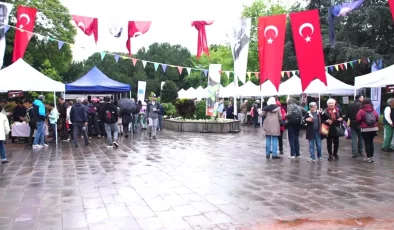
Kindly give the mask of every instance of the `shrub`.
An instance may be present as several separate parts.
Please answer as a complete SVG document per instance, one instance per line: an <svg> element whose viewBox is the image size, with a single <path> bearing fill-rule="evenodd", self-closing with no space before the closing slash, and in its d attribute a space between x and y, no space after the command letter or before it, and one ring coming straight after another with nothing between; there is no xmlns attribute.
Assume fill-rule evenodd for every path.
<svg viewBox="0 0 394 230"><path fill-rule="evenodd" d="M177 99L175 105L178 115L184 118L194 118L194 115L196 110L196 106L193 100L185 99Z"/></svg>
<svg viewBox="0 0 394 230"><path fill-rule="evenodd" d="M206 115L206 101L198 101L196 104L196 111L195 116L196 114L196 119L207 119L210 117Z"/></svg>
<svg viewBox="0 0 394 230"><path fill-rule="evenodd" d="M178 90L176 84L172 81L166 81L166 82L163 86L163 88L161 92L161 102L164 103L175 103L177 98L178 98Z"/></svg>
<svg viewBox="0 0 394 230"><path fill-rule="evenodd" d="M165 115L172 117L175 117L177 112L177 111L174 105L170 103L164 103L160 104L162 105L164 109Z"/></svg>

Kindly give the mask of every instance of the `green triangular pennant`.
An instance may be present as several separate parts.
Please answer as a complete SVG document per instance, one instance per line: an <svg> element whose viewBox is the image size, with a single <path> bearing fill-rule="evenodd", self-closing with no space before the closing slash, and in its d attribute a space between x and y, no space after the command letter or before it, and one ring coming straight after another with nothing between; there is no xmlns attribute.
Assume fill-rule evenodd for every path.
<svg viewBox="0 0 394 230"><path fill-rule="evenodd" d="M99 54L101 54L101 60L103 60L106 55L106 52L103 51Z"/></svg>
<svg viewBox="0 0 394 230"><path fill-rule="evenodd" d="M159 64L160 63L153 63L154 65L155 71L157 71Z"/></svg>
<svg viewBox="0 0 394 230"><path fill-rule="evenodd" d="M349 63L352 68L353 68L353 64L354 66L353 61L350 61Z"/></svg>

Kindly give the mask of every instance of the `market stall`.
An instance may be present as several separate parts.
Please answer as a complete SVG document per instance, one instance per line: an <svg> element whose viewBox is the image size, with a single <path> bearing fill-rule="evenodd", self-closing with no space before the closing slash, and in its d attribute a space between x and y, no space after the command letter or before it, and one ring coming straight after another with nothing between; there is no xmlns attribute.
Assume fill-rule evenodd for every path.
<svg viewBox="0 0 394 230"><path fill-rule="evenodd" d="M97 67L93 67L88 73L79 79L72 83L66 84L65 88L67 94L71 93L75 94L92 93L105 93L103 92L111 93L115 93L130 92L131 86L128 84L121 83L111 79L101 72Z"/></svg>
<svg viewBox="0 0 394 230"><path fill-rule="evenodd" d="M385 86L394 84L394 65L392 65L388 67L365 75L360 76L355 78L355 88L358 89L362 88L383 87L387 87Z"/></svg>

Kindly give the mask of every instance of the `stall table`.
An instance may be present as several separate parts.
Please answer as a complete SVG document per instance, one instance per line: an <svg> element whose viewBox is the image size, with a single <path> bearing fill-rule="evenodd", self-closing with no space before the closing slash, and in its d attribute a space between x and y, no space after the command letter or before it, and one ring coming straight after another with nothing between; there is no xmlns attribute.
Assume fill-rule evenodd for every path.
<svg viewBox="0 0 394 230"><path fill-rule="evenodd" d="M28 123L22 123L17 122L13 123L11 128L12 136L15 137L28 138L30 134L30 127ZM44 125L45 132L44 136L48 136L49 133L47 124ZM36 130L33 135L34 137L36 132Z"/></svg>

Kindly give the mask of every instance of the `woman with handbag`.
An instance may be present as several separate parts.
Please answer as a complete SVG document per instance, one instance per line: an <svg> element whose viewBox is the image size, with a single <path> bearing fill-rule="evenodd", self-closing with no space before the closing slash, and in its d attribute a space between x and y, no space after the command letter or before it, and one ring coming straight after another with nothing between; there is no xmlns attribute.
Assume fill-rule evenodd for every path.
<svg viewBox="0 0 394 230"><path fill-rule="evenodd" d="M339 158L338 154L339 144L339 137L344 135L344 130L342 129L342 125L343 119L342 119L340 111L336 108L336 100L331 98L327 100L327 104L328 108L324 110L321 116L322 120L322 124L323 123L329 126L327 138L327 150L329 154L329 156L328 160L331 161L335 158L337 161ZM334 149L332 148L333 146L334 144Z"/></svg>
<svg viewBox="0 0 394 230"><path fill-rule="evenodd" d="M367 158L363 160L368 163L373 163L374 161L373 157L374 155L374 146L373 142L374 138L377 134L378 128L379 115L377 113L374 109L372 102L369 98L365 98L362 103L362 105L356 116L356 120L360 125L362 136L364 141L365 149L367 156Z"/></svg>

